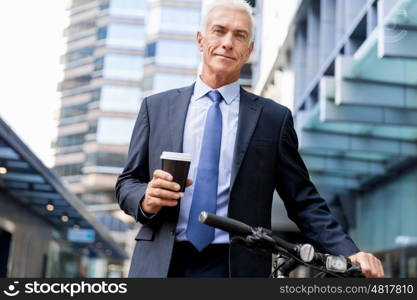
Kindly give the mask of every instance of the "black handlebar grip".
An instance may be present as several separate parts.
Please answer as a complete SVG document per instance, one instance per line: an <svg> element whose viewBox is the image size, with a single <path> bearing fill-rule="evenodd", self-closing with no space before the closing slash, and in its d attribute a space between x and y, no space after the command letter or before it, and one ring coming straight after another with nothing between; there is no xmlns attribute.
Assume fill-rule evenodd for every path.
<svg viewBox="0 0 417 300"><path fill-rule="evenodd" d="M246 224L241 222L234 219L218 216L214 214L202 211L199 216L199 221L204 224L223 230L230 233L245 237L248 235L252 234L252 227Z"/></svg>

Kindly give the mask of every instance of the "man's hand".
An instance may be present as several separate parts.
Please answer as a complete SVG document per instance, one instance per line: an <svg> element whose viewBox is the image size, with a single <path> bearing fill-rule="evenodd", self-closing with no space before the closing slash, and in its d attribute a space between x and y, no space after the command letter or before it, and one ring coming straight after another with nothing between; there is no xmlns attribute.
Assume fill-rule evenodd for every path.
<svg viewBox="0 0 417 300"><path fill-rule="evenodd" d="M384 277L384 272L381 261L370 253L360 252L359 252L355 254L349 257L349 258L352 262L353 263L358 264L361 266L362 272L366 277L374 277L379 278Z"/></svg>
<svg viewBox="0 0 417 300"><path fill-rule="evenodd" d="M184 194L179 192L181 186L177 183L173 182L173 178L171 174L162 170L155 170L153 174L153 178L148 184L143 201L141 203L141 207L144 212L151 214L157 213L163 206L167 206L172 207L177 205L179 200ZM187 179L186 188L192 184L192 180Z"/></svg>

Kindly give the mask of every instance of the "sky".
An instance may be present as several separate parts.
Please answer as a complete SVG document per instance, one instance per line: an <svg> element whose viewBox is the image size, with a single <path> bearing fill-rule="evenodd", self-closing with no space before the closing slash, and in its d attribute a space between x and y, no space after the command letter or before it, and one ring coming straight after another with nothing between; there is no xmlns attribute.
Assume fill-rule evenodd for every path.
<svg viewBox="0 0 417 300"><path fill-rule="evenodd" d="M62 66L60 62L60 56L65 52L65 41L62 33L68 22L68 0L1 0L0 6L0 116L44 163L50 168L53 163L53 152L51 148L51 143L56 134L60 94L57 90L57 85L62 79Z"/></svg>

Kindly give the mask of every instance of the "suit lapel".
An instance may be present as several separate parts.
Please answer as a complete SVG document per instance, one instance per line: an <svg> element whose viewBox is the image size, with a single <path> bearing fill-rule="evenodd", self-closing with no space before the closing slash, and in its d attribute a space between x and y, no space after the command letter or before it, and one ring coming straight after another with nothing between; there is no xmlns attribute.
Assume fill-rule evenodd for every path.
<svg viewBox="0 0 417 300"><path fill-rule="evenodd" d="M183 88L179 89L172 93L169 99L169 120L170 134L172 141L172 151L177 152L182 152L183 144L183 135L185 123L188 107L194 88L194 83L193 85Z"/></svg>
<svg viewBox="0 0 417 300"><path fill-rule="evenodd" d="M237 175L255 128L257 124L262 108L262 107L256 100L258 96L247 92L241 88L240 92L240 96L239 115L237 133L233 158L232 170L231 175L231 180L230 191L232 191Z"/></svg>

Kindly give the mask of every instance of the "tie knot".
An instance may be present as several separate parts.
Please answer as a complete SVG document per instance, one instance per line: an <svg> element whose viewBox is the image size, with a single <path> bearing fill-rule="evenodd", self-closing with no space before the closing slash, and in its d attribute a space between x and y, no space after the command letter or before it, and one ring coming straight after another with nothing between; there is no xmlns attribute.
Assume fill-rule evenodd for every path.
<svg viewBox="0 0 417 300"><path fill-rule="evenodd" d="M215 90L214 90L207 92L207 96L215 103L220 103L223 99L223 98L219 91Z"/></svg>

